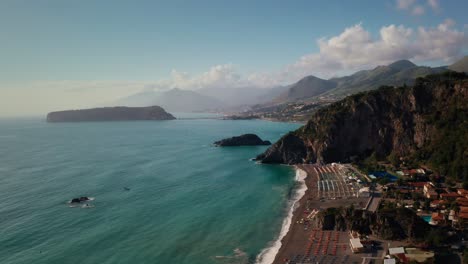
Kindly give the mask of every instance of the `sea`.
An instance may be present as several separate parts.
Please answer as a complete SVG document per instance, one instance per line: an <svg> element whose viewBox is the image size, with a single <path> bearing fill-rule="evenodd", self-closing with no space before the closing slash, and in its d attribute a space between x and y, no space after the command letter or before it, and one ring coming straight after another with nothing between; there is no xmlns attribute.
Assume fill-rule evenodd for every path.
<svg viewBox="0 0 468 264"><path fill-rule="evenodd" d="M250 120L220 120L209 114L177 114L178 120L166 121L93 122L73 123L48 123L42 118L0 119L0 264L59 264L74 263L87 264L146 263L177 264L270 263L279 245L278 239L287 231L287 216L291 214L291 206L297 198L296 191L300 184L292 167L277 165L260 165L250 159L266 150L267 146L241 147L215 147L211 144L217 140L246 133L255 133L265 140L276 141L287 132L298 128L301 124ZM70 206L69 201L82 195L95 199L79 206Z"/></svg>

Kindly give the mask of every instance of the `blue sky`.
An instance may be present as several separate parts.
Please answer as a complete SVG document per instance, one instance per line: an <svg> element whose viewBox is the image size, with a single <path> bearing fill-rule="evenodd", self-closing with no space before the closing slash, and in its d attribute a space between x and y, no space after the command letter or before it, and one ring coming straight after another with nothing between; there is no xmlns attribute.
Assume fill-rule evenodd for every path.
<svg viewBox="0 0 468 264"><path fill-rule="evenodd" d="M106 86L100 82L124 83L121 90L115 88L116 97L146 87L151 84L165 85L175 83L177 78L183 79L186 87L207 85L210 78L218 78L220 74L224 74L216 84L235 79L239 86L257 84L262 80L271 79L271 84L281 84L308 74L328 77L406 57L420 63L435 65L448 63L466 53L466 41L468 1L402 0L366 1L119 1L83 1L5 0L0 2L0 42L0 91L8 89L9 96L19 90L24 93L41 89L44 85L64 87L64 81L74 84L65 88L75 89ZM381 29L391 25L402 26L397 32L413 31L408 36L413 39L410 50L417 50L414 46L421 41L418 31L419 26L428 31L442 28L443 33L432 32L430 36L445 34L445 26L459 34L452 34L455 42L450 48L455 50L445 54L421 54L413 56L409 53L391 51L388 56L362 61L351 58L344 59L345 63L336 67L338 57L334 57L333 43L324 43L351 28L350 35L369 34L371 39L378 41ZM325 37L322 51L316 41ZM380 54L379 43L369 43ZM430 45L424 49L441 49ZM342 38L343 43L350 43L349 39ZM396 43L402 42L401 35ZM321 54L328 49L328 55ZM133 85L134 89L130 91L128 87Z"/></svg>

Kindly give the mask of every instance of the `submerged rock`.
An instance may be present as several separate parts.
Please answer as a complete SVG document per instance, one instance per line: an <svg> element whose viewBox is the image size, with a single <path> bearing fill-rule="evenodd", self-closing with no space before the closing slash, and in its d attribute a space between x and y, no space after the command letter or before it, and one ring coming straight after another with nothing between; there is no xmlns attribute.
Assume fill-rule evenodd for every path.
<svg viewBox="0 0 468 264"><path fill-rule="evenodd" d="M229 138L214 142L214 145L219 146L247 146L266 145L271 145L271 141L264 141L256 135L254 134L245 134L243 135Z"/></svg>

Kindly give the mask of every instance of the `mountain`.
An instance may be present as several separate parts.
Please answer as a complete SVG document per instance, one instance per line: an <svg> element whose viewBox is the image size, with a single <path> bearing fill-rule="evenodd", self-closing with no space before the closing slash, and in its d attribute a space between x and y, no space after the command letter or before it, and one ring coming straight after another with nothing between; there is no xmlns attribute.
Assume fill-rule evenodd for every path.
<svg viewBox="0 0 468 264"><path fill-rule="evenodd" d="M363 92L349 97L316 111L306 125L286 135L273 145L264 153L256 158L264 163L283 163L288 164L326 162L324 163L358 161L373 156L378 160L407 158L415 161L428 164L440 173L460 178L468 177L468 166L466 162L466 150L468 146L468 75L462 73L447 72L417 79L412 87L407 86L396 88L387 86L373 91Z"/></svg>
<svg viewBox="0 0 468 264"><path fill-rule="evenodd" d="M465 56L465 57L449 66L447 67L451 70L459 72L463 72L468 73L468 56Z"/></svg>
<svg viewBox="0 0 468 264"><path fill-rule="evenodd" d="M203 95L212 97L218 100L223 102L225 107L229 107L247 105L251 105L266 102L263 98L269 98L269 92L274 92L277 90L271 90L267 88L266 89L253 87L238 87L234 88L216 87L208 87L197 90L197 92Z"/></svg>
<svg viewBox="0 0 468 264"><path fill-rule="evenodd" d="M308 76L303 78L296 83L290 86L288 90L278 97L277 101L295 101L316 96L336 87L337 83L333 81L326 80L318 78L314 76Z"/></svg>
<svg viewBox="0 0 468 264"><path fill-rule="evenodd" d="M312 100L319 97L332 98L341 98L358 92L376 89L382 85L397 86L406 84L411 86L416 78L445 71L447 67L442 67L434 68L416 65L410 61L406 60L401 60L385 66L379 66L371 70L365 70L359 71L351 75L337 78L332 78L328 80L324 80L313 76L308 76L302 79L298 82L290 86L288 91L274 101L281 102L288 102L304 100Z"/></svg>
<svg viewBox="0 0 468 264"><path fill-rule="evenodd" d="M423 77L427 75L441 72L447 69L444 67L433 68L424 66L418 66L407 60L400 60L386 66L379 66L371 70L360 71L352 75L339 78L334 78L330 80L337 82L337 87L329 91L326 95L332 94L339 97L350 95L362 91L374 90L383 85L391 86L412 85L417 77Z"/></svg>
<svg viewBox="0 0 468 264"><path fill-rule="evenodd" d="M176 118L168 113L162 108L158 106L151 106L149 107L109 107L88 109L76 110L71 110L52 112L47 115L47 122L75 122L98 121L111 121L134 120L171 120Z"/></svg>
<svg viewBox="0 0 468 264"><path fill-rule="evenodd" d="M147 91L135 94L121 99L117 101L117 104L129 106L138 106L159 105L171 112L198 112L202 111L215 110L223 107L223 103L216 99L199 93L194 91L184 90L175 88L167 91Z"/></svg>

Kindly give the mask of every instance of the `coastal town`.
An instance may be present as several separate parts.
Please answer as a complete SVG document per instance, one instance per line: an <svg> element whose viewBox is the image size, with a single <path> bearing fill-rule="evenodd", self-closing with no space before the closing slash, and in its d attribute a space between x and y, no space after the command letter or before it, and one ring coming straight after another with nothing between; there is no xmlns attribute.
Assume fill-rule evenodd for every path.
<svg viewBox="0 0 468 264"><path fill-rule="evenodd" d="M424 167L410 168L406 167L365 173L356 166L349 164L340 164L335 163L326 165L307 164L297 165L297 169L308 173L305 182L307 190L296 208L288 234L282 239L283 245L276 257L275 263L299 264L372 263L394 264L399 263L434 263L442 261L449 263L461 263L462 251L465 245L463 232L468 225L468 191L463 184L452 181L441 176Z"/></svg>

